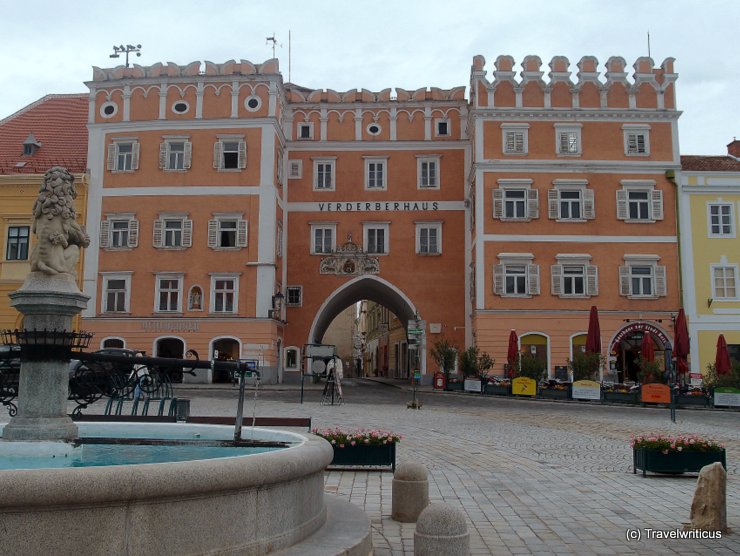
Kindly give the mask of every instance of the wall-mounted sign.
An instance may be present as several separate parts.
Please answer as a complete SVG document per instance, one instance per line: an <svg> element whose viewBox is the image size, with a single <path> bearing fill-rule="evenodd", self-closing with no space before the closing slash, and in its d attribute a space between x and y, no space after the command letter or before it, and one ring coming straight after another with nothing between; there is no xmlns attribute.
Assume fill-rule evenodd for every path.
<svg viewBox="0 0 740 556"><path fill-rule="evenodd" d="M669 339L663 331L656 326L650 323L641 321L628 324L618 332L613 341L611 347L611 352L616 355L620 344L625 338L635 332L650 332L654 339L658 339L664 347L670 347L671 343Z"/></svg>
<svg viewBox="0 0 740 556"><path fill-rule="evenodd" d="M435 201L432 202L425 201L421 202L336 202L318 203L319 212L367 212L390 211L402 211L406 212L411 211L435 211L439 209L439 202Z"/></svg>
<svg viewBox="0 0 740 556"><path fill-rule="evenodd" d="M598 382L587 380L582 380L578 381L575 381L572 386L572 398L576 399L597 400L601 400L601 386Z"/></svg>
<svg viewBox="0 0 740 556"><path fill-rule="evenodd" d="M199 332L199 321L193 320L173 320L146 320L142 321L142 327L144 331L163 332Z"/></svg>
<svg viewBox="0 0 740 556"><path fill-rule="evenodd" d="M527 396L536 396L537 386L535 380L527 377L517 377L512 380L512 387L511 389L512 395Z"/></svg>

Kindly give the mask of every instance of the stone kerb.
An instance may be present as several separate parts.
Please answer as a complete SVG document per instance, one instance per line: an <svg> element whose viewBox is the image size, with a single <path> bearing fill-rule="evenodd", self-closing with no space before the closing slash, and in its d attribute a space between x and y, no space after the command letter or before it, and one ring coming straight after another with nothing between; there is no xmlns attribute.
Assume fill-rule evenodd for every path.
<svg viewBox="0 0 740 556"><path fill-rule="evenodd" d="M415 522L424 509L429 505L429 486L427 469L420 463L403 463L396 469L392 483L392 519L401 522Z"/></svg>
<svg viewBox="0 0 740 556"><path fill-rule="evenodd" d="M469 534L465 517L461 511L445 504L438 503L429 505L421 514L418 519L414 536L414 556L461 556L470 554L469 539Z"/></svg>

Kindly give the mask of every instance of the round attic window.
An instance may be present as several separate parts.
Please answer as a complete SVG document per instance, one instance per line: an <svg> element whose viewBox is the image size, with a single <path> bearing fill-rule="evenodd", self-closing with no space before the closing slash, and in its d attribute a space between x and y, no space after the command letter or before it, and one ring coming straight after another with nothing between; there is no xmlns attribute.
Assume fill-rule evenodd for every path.
<svg viewBox="0 0 740 556"><path fill-rule="evenodd" d="M104 103L100 108L100 113L101 117L106 118L110 118L116 115L118 110L118 104L109 101Z"/></svg>
<svg viewBox="0 0 740 556"><path fill-rule="evenodd" d="M382 129L377 123L373 123L367 126L367 132L371 135L379 135Z"/></svg>
<svg viewBox="0 0 740 556"><path fill-rule="evenodd" d="M172 111L178 114L183 114L188 112L189 108L189 106L187 102L183 101L176 101L172 106Z"/></svg>
<svg viewBox="0 0 740 556"><path fill-rule="evenodd" d="M245 99L244 104L245 108L249 111L253 112L259 110L262 103L261 98L255 95L251 95Z"/></svg>

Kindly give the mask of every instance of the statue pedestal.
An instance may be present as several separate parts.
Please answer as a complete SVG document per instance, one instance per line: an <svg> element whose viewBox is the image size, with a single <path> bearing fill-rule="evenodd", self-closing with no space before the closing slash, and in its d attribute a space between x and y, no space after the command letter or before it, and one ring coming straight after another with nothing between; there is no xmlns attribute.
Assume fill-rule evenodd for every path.
<svg viewBox="0 0 740 556"><path fill-rule="evenodd" d="M67 416L67 403L69 383L69 359L67 355L60 355L59 337L45 339L41 334L38 344L31 346L22 344L21 366L19 379L18 412L5 427L3 433L3 440L42 441L70 441L78 436L77 425ZM20 289L10 294L11 305L24 315L24 327L26 331L72 332L72 320L87 304L89 297L81 293L73 277L69 274L49 275L39 272L31 272Z"/></svg>

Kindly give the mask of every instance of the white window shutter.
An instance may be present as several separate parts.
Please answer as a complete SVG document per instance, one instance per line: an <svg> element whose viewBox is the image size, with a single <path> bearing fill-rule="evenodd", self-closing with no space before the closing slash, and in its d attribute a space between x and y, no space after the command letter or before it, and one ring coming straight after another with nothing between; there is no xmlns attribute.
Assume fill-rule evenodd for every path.
<svg viewBox="0 0 740 556"><path fill-rule="evenodd" d="M111 171L115 169L115 165L117 152L117 146L114 142L108 146L107 161L107 170Z"/></svg>
<svg viewBox="0 0 740 556"><path fill-rule="evenodd" d="M139 224L138 220L132 218L129 221L129 226L128 247L134 248L138 246Z"/></svg>
<svg viewBox="0 0 740 556"><path fill-rule="evenodd" d="M592 296L598 296L598 270L596 265L586 265L586 291L587 295Z"/></svg>
<svg viewBox="0 0 740 556"><path fill-rule="evenodd" d="M159 169L165 169L167 164L167 142L162 142L164 143L160 143L159 156Z"/></svg>
<svg viewBox="0 0 740 556"><path fill-rule="evenodd" d="M248 228L246 220L239 219L237 227L237 247L246 247L248 238L247 233Z"/></svg>
<svg viewBox="0 0 740 556"><path fill-rule="evenodd" d="M528 265L528 293L531 295L540 295L540 286L539 265L533 264Z"/></svg>
<svg viewBox="0 0 740 556"><path fill-rule="evenodd" d="M104 249L109 246L109 232L110 224L108 220L103 220L100 224L100 247Z"/></svg>
<svg viewBox="0 0 740 556"><path fill-rule="evenodd" d="M295 160L289 160L289 179L297 179L301 178L302 169L301 165L301 161Z"/></svg>
<svg viewBox="0 0 740 556"><path fill-rule="evenodd" d="M559 197L557 189L549 189L548 192L548 219L555 219L559 218Z"/></svg>
<svg viewBox="0 0 740 556"><path fill-rule="evenodd" d="M159 248L163 247L163 221L160 219L158 219L153 222L153 243L154 247Z"/></svg>
<svg viewBox="0 0 740 556"><path fill-rule="evenodd" d="M629 215L628 210L628 203L627 190L621 189L616 191L617 213L617 218L621 220L627 220Z"/></svg>
<svg viewBox="0 0 740 556"><path fill-rule="evenodd" d="M243 169L247 167L247 145L246 141L239 141L238 152L238 168Z"/></svg>
<svg viewBox="0 0 740 556"><path fill-rule="evenodd" d="M651 192L651 202L652 220L664 220L663 201L663 193L661 190L653 189Z"/></svg>
<svg viewBox="0 0 740 556"><path fill-rule="evenodd" d="M504 291L504 264L497 264L493 266L493 284L494 294L503 295Z"/></svg>
<svg viewBox="0 0 740 556"><path fill-rule="evenodd" d="M620 294L622 296L627 296L631 295L631 285L629 267L627 266L619 266L619 272Z"/></svg>
<svg viewBox="0 0 740 556"><path fill-rule="evenodd" d="M184 144L184 169L190 169L192 160L192 143L187 140Z"/></svg>
<svg viewBox="0 0 740 556"><path fill-rule="evenodd" d="M655 288L657 296L667 296L666 271L666 267L662 265L657 265L655 268Z"/></svg>
<svg viewBox="0 0 740 556"><path fill-rule="evenodd" d="M561 295L562 291L562 283L563 265L551 265L551 290L553 295Z"/></svg>
<svg viewBox="0 0 740 556"><path fill-rule="evenodd" d="M183 247L192 247L192 220L186 218L183 222L183 236L182 243Z"/></svg>
<svg viewBox="0 0 740 556"><path fill-rule="evenodd" d="M568 133L562 132L561 131L559 138L560 145L560 149L559 152L562 153L568 153L570 144L569 143L569 138Z"/></svg>
<svg viewBox="0 0 740 556"><path fill-rule="evenodd" d="M140 154L140 145L137 141L132 144L132 170L138 170L139 166Z"/></svg>
<svg viewBox="0 0 740 556"><path fill-rule="evenodd" d="M595 219L595 207L594 190L586 188L582 191L583 201L583 214L585 219L590 220Z"/></svg>
<svg viewBox="0 0 740 556"><path fill-rule="evenodd" d="M499 219L503 218L503 201L504 191L501 189L493 189L493 215L494 219Z"/></svg>
<svg viewBox="0 0 740 556"><path fill-rule="evenodd" d="M223 144L221 141L217 141L214 143L213 160L213 167L217 169L223 168L221 163L223 151Z"/></svg>
<svg viewBox="0 0 740 556"><path fill-rule="evenodd" d="M214 248L217 247L218 237L218 221L214 219L208 221L208 247Z"/></svg>
<svg viewBox="0 0 740 556"><path fill-rule="evenodd" d="M527 189L527 217L531 219L535 219L539 218L538 189Z"/></svg>

